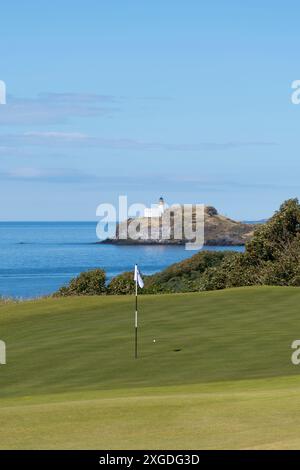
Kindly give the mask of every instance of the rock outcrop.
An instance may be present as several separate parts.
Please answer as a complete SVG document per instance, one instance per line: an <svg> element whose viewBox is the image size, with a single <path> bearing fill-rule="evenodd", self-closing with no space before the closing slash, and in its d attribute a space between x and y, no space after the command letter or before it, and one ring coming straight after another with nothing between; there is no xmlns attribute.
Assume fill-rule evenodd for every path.
<svg viewBox="0 0 300 470"><path fill-rule="evenodd" d="M176 208L172 207L166 210L163 217L141 217L133 219L129 219L117 225L116 233L115 237L104 240L100 243L118 244L133 245L131 244L142 245L181 245L191 241L190 235L186 236L186 233L191 234L196 227L196 215L194 210L186 210L184 219L186 226L182 236L178 236L180 228L184 226L182 222L182 205ZM251 238L255 225L235 221L219 214L215 208L211 206L205 206L204 211L204 244L209 246L231 246L244 245ZM165 219L170 221L170 231L168 237L162 236Z"/></svg>

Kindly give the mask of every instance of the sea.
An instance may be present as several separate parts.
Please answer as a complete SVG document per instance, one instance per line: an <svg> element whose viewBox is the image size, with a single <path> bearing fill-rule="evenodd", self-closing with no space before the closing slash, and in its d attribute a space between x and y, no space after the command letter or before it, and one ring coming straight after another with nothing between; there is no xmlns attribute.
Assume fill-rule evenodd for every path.
<svg viewBox="0 0 300 470"><path fill-rule="evenodd" d="M60 287L67 284L70 280L81 272L97 268L105 269L108 280L121 272L133 270L135 262L139 265L142 274L152 274L193 255L196 252L186 250L184 246L127 246L99 244L96 233L97 222L0 222L0 297L20 299L29 299L48 295L53 293ZM208 250L228 250L243 251L243 247L216 247L204 247Z"/></svg>

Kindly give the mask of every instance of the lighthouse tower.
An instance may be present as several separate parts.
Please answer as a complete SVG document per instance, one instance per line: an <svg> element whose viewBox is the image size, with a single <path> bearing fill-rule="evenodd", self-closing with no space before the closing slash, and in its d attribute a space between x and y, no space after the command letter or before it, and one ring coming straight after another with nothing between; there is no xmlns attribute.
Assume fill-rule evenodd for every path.
<svg viewBox="0 0 300 470"><path fill-rule="evenodd" d="M145 208L144 213L144 217L160 217L162 216L164 212L166 207L165 204L163 197L160 197L158 204L154 204L150 207L152 208Z"/></svg>
<svg viewBox="0 0 300 470"><path fill-rule="evenodd" d="M165 203L163 197L161 196L159 200L158 208L160 215L160 216L164 213L165 207Z"/></svg>

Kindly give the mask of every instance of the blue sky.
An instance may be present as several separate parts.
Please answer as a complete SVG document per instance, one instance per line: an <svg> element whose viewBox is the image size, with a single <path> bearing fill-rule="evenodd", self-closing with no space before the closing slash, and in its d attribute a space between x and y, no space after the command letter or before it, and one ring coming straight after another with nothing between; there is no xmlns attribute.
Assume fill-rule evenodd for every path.
<svg viewBox="0 0 300 470"><path fill-rule="evenodd" d="M237 219L258 219L270 216L284 199L299 196L300 159L299 154L300 107L291 103L291 82L300 78L299 47L299 6L298 2L263 2L217 1L213 2L168 0L111 0L59 1L29 0L22 2L12 0L2 4L0 37L1 51L0 77L7 85L7 105L0 105L0 195L1 201L0 220L94 220L97 205L103 202L116 203L119 194L127 194L130 202L153 203L162 194L169 203L203 203L213 205L221 212Z"/></svg>

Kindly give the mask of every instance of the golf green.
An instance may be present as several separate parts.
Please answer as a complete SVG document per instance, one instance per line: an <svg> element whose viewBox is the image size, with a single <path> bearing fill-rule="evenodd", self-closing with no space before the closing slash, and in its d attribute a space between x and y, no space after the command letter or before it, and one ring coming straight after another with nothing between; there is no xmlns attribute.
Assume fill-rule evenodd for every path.
<svg viewBox="0 0 300 470"><path fill-rule="evenodd" d="M139 358L134 360L134 299L130 297L91 297L47 299L30 302L0 304L0 338L7 344L7 364L0 367L1 448L99 448L197 448L300 448L300 414L300 368L291 363L291 343L300 337L300 289L280 287L251 287L204 293L152 296L140 296Z"/></svg>

